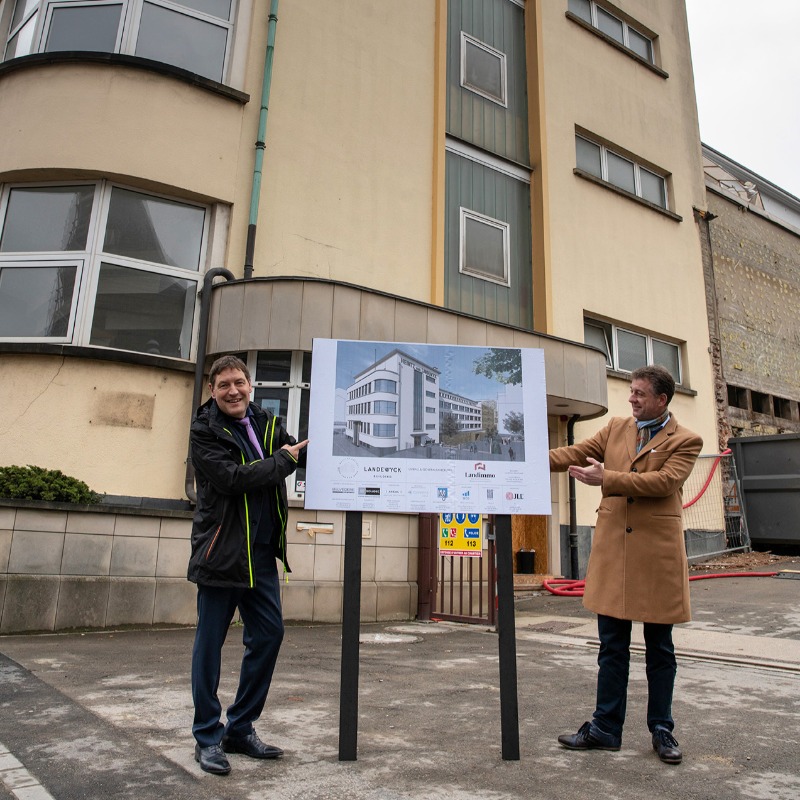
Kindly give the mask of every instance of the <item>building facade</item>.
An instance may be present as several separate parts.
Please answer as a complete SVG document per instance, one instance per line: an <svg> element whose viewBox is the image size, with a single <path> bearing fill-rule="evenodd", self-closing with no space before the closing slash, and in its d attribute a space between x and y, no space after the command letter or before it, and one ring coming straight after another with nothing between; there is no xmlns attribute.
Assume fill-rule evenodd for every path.
<svg viewBox="0 0 800 800"><path fill-rule="evenodd" d="M645 362L667 363L681 387L672 407L681 421L714 442L715 419L700 242L692 211L706 204L684 3L589 0L342 0L270 0L122 0L112 3L42 0L1 0L0 8L0 387L7 420L0 433L1 462L58 468L106 494L106 503L186 516L180 537L170 525L170 545L152 522L123 526L110 544L110 559L72 579L99 604L121 597L157 598L166 588L191 622L192 587L182 582L187 556L192 474L186 465L189 423L210 360L223 353L241 353L254 373L254 401L274 410L300 438L306 432L313 337L544 349L551 442L562 444L571 419L580 438L595 431L606 413L626 414L629 370ZM341 609L343 514L304 511L302 474L290 485L292 576L283 591L287 618L335 621ZM374 515L365 521L364 619L404 618L415 615L418 524L414 515ZM0 535L3 593L34 587L44 599L37 627L51 625L66 576L56 572L57 550L100 542L89 516L52 532L26 517L24 537L10 517ZM553 517L514 520L515 546L536 547L547 572L563 572L567 478L553 480ZM593 525L596 493L580 490L577 516L583 530ZM46 564L31 556L31 544L46 540L54 555ZM347 434L348 397L337 399L337 420ZM20 627L5 614L0 627Z"/></svg>
<svg viewBox="0 0 800 800"><path fill-rule="evenodd" d="M703 150L707 213L699 214L714 368L719 447L726 447L731 436L750 436L800 432L800 255L800 200L705 144Z"/></svg>
<svg viewBox="0 0 800 800"><path fill-rule="evenodd" d="M348 389L348 403L346 436L357 446L363 446L378 455L400 452L424 445L430 440L438 440L438 404L440 371L423 363L401 351L394 351L356 376L354 382Z"/></svg>

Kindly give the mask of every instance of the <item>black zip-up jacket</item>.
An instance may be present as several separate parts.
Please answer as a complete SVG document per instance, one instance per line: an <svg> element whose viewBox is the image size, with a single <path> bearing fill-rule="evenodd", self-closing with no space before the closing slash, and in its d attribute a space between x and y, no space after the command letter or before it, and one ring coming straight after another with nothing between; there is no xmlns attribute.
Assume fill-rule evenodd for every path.
<svg viewBox="0 0 800 800"><path fill-rule="evenodd" d="M273 532L272 544L289 572L286 551L287 496L284 480L297 469L298 463L282 446L296 443L272 414L251 403L251 422L262 444L264 460L249 461L230 429L231 421L219 408L212 398L197 410L190 432L191 455L196 474L197 504L193 522L188 578L192 582L212 586L236 588L252 588L255 584L252 555L253 537L255 533L251 528L252 497L266 494ZM305 455L303 451L299 464L304 465Z"/></svg>

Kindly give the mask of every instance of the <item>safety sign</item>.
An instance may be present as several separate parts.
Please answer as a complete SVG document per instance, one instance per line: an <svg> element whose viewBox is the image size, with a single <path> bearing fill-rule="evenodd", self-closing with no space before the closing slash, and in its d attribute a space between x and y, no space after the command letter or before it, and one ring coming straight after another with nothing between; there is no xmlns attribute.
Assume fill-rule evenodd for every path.
<svg viewBox="0 0 800 800"><path fill-rule="evenodd" d="M471 513L444 513L439 515L439 551L441 555L450 555L466 557L481 557L483 549L483 518L481 514Z"/></svg>

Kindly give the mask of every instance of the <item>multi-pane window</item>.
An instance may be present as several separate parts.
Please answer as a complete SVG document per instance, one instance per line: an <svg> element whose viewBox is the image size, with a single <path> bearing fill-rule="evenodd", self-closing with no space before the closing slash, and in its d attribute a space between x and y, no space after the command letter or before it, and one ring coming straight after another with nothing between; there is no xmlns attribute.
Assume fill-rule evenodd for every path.
<svg viewBox="0 0 800 800"><path fill-rule="evenodd" d="M649 334L633 331L611 323L594 319L584 318L584 342L605 352L607 367L618 371L631 372L640 367L653 364L661 365L667 369L679 385L682 381L680 345Z"/></svg>
<svg viewBox="0 0 800 800"><path fill-rule="evenodd" d="M506 55L502 52L461 31L461 86L479 94L503 106L507 106L507 78Z"/></svg>
<svg viewBox="0 0 800 800"><path fill-rule="evenodd" d="M274 414L285 428L300 440L307 438L308 430L308 412L310 393L311 353L298 351L258 351L255 355L255 364L248 365L253 376L253 402Z"/></svg>
<svg viewBox="0 0 800 800"><path fill-rule="evenodd" d="M223 81L232 40L235 0L17 0L7 37L4 56L5 60L37 52L72 51L93 51L130 54L180 67L219 82Z"/></svg>
<svg viewBox="0 0 800 800"><path fill-rule="evenodd" d="M580 135L576 135L576 162L577 168L627 192L665 209L668 207L666 178L643 166L629 157L621 155L606 146Z"/></svg>
<svg viewBox="0 0 800 800"><path fill-rule="evenodd" d="M504 222L462 207L460 211L460 258L459 271L470 275L509 286L509 224Z"/></svg>
<svg viewBox="0 0 800 800"><path fill-rule="evenodd" d="M569 0L568 10L582 20L649 63L654 63L654 55L653 38L638 30L625 20L617 16L607 8L591 0Z"/></svg>
<svg viewBox="0 0 800 800"><path fill-rule="evenodd" d="M13 341L43 341L103 347L185 359L191 358L191 346L198 285L205 259L209 212L206 206L186 203L101 181L60 185L9 185L0 196L0 338Z"/></svg>
<svg viewBox="0 0 800 800"><path fill-rule="evenodd" d="M300 442L308 437L311 364L311 353L299 351L258 351L240 355L247 363L253 379L253 402L274 414L280 424ZM305 469L297 469L287 480L288 495L294 499L302 498L305 490Z"/></svg>

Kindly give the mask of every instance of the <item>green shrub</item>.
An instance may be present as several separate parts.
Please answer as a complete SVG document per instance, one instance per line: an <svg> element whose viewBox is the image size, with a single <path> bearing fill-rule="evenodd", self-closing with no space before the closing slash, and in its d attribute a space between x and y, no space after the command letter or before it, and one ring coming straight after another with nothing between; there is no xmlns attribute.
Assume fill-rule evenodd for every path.
<svg viewBox="0 0 800 800"><path fill-rule="evenodd" d="M12 499L39 500L83 504L98 504L102 497L93 491L83 482L73 477L65 475L57 470L50 470L30 465L26 467L14 466L0 467L0 497Z"/></svg>

